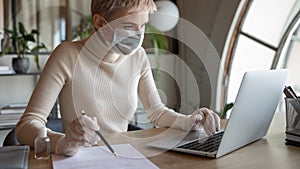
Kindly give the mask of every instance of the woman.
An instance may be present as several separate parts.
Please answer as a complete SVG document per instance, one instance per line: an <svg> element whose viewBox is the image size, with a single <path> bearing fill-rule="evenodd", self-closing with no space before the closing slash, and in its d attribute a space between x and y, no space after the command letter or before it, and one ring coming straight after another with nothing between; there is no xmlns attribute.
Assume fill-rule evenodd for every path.
<svg viewBox="0 0 300 169"><path fill-rule="evenodd" d="M145 25L148 21L148 14L156 9L153 0L92 0L91 9L95 31L88 39L75 42L64 42L53 51L44 69L33 93L23 116L18 123L16 129L17 138L22 143L32 145L39 129L45 126L46 120L57 97L59 96L62 120L65 134L54 132L49 130L48 135L51 140L51 152L71 156L75 154L83 147L91 145L100 140L93 130L100 130L106 132L127 132L127 126L135 111L139 97L147 113L147 117L154 125L178 128L188 131L198 129L201 125L209 136L219 129L219 117L209 109L203 108L197 110L190 115L183 115L175 112L162 104L156 89L148 59L144 50L141 46L143 39ZM83 109L87 115L79 115Z"/></svg>

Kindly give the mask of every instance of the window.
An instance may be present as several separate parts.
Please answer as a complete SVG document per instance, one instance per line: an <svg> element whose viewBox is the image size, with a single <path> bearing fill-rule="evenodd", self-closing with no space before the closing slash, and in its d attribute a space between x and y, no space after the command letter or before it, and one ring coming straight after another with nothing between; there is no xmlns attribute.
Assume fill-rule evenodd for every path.
<svg viewBox="0 0 300 169"><path fill-rule="evenodd" d="M244 71L255 70L266 70L270 69L275 55L275 51L268 48L242 35L240 35L233 60L232 59L232 64L230 73L228 91L228 95L227 99L228 103L233 102L234 102L244 73L246 72Z"/></svg>
<svg viewBox="0 0 300 169"><path fill-rule="evenodd" d="M39 41L44 43L49 51L51 51L59 44L63 41L72 40L72 31L80 24L80 20L84 17L90 15L90 0L28 0L3 0L4 14L4 27L12 30L15 19L15 23L22 22L27 30L36 29L40 32Z"/></svg>
<svg viewBox="0 0 300 169"><path fill-rule="evenodd" d="M217 102L220 103L219 108L223 107L227 103L234 102L241 82L242 77L245 71L252 70L270 69L277 68L289 68L293 70L288 83L295 87L296 91L300 92L300 78L297 76L300 72L300 67L295 63L299 63L300 47L300 33L299 29L294 33L291 28L295 23L295 18L300 16L299 12L300 6L300 1L294 0L288 0L284 1L280 0L268 0L260 1L242 0L240 3L240 10L237 11L235 22L232 23L232 29L238 33L232 31L228 40L226 53L224 53L221 61L224 69L221 68L219 81ZM293 33L294 35L290 42L288 38L289 33Z"/></svg>
<svg viewBox="0 0 300 169"><path fill-rule="evenodd" d="M286 58L285 56L284 62L282 67L285 68L291 69L292 70L287 83L288 85L292 86L292 87L299 96L300 94L300 75L299 77L300 71L299 65L300 61L300 28L299 26L293 34L293 37L291 42L288 48Z"/></svg>

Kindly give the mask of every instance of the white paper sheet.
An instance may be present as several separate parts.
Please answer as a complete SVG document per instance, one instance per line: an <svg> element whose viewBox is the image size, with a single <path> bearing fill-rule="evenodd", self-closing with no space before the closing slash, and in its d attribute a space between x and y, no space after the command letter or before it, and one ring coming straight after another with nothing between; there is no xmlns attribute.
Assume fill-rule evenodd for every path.
<svg viewBox="0 0 300 169"><path fill-rule="evenodd" d="M118 157L116 157L108 150L106 146L95 147L85 148L72 157L68 157L60 155L52 155L52 159L53 169L97 169L101 168L108 169L141 169L141 167L144 169L159 169L154 164L141 154L133 147L129 144L120 144L118 145L112 145L113 148L118 155Z"/></svg>

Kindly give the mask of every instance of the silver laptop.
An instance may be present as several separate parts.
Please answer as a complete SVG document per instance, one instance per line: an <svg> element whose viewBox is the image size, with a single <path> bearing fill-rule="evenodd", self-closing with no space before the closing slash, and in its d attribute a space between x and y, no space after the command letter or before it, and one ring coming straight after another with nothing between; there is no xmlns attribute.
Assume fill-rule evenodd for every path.
<svg viewBox="0 0 300 169"><path fill-rule="evenodd" d="M256 71L250 71L245 73L229 119L224 131L219 132L208 138L203 131L199 131L184 133L182 135L178 135L155 141L147 144L148 146L158 148L188 153L210 157L217 158L227 154L264 137L267 132L277 106L281 98L282 94L289 72L289 70L283 69L278 70Z"/></svg>

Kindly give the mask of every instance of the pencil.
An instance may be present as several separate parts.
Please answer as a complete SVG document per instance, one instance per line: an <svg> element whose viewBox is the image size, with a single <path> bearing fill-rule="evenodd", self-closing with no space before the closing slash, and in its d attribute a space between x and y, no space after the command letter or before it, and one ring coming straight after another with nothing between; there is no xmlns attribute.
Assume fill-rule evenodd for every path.
<svg viewBox="0 0 300 169"><path fill-rule="evenodd" d="M100 131L96 130L98 131L95 131L95 132L101 139L108 148L114 155L116 158L117 156L117 154L116 153L110 145L106 140L102 134L101 135ZM85 112L83 111L80 113L83 115L85 115Z"/></svg>

